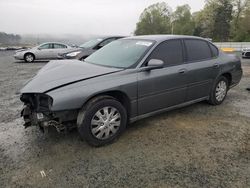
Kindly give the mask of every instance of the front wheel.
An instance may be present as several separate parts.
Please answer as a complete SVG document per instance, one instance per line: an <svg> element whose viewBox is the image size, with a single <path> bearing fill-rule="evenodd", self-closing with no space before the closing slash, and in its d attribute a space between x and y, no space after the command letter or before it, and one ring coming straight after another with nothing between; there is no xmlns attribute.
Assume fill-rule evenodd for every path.
<svg viewBox="0 0 250 188"><path fill-rule="evenodd" d="M35 56L31 53L28 53L24 55L24 58L25 62L31 63L32 62L35 60Z"/></svg>
<svg viewBox="0 0 250 188"><path fill-rule="evenodd" d="M223 76L222 76L218 78L215 84L212 89L210 96L209 103L213 105L218 105L222 104L225 99L226 98L229 87L229 83L227 78Z"/></svg>
<svg viewBox="0 0 250 188"><path fill-rule="evenodd" d="M82 138L84 138L90 145L97 146L102 146L110 143L120 136L121 133L125 130L127 122L127 114L126 110L120 102L115 99L111 97L107 97L103 96L104 97L99 97L92 100L87 104L83 111L79 113L78 120L81 118L80 122L78 121L78 130Z"/></svg>

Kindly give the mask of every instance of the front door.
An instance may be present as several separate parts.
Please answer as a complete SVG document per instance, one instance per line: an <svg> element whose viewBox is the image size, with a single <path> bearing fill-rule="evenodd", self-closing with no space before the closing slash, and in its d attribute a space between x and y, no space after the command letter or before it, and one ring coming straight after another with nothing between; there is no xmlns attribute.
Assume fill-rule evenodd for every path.
<svg viewBox="0 0 250 188"><path fill-rule="evenodd" d="M138 74L138 115L142 115L180 104L184 102L186 95L187 86L186 77L186 66L183 59L183 49L181 40L168 40L158 45L154 50L146 61L147 62L151 59L159 59L165 62L165 68L148 71L140 72Z"/></svg>
<svg viewBox="0 0 250 188"><path fill-rule="evenodd" d="M53 56L53 44L51 43L46 43L48 44L44 44L39 47L37 52L36 55L36 59L51 59Z"/></svg>

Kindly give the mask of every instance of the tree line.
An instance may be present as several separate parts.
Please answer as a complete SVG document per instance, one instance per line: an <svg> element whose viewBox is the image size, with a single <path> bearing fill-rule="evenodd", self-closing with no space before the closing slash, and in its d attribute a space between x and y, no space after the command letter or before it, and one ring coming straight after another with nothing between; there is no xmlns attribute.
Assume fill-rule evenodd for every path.
<svg viewBox="0 0 250 188"><path fill-rule="evenodd" d="M250 41L250 0L206 0L205 5L202 10L197 12L191 13L191 9L188 4L177 7L175 11L174 11L164 2L154 4L145 9L140 16L139 21L136 25L135 35L160 34L170 34L189 35L193 35L213 39L213 41L221 41L225 42L230 41L235 41L239 42Z"/></svg>
<svg viewBox="0 0 250 188"><path fill-rule="evenodd" d="M0 44L18 44L20 42L21 38L21 36L19 35L12 34L8 34L4 32L0 32Z"/></svg>

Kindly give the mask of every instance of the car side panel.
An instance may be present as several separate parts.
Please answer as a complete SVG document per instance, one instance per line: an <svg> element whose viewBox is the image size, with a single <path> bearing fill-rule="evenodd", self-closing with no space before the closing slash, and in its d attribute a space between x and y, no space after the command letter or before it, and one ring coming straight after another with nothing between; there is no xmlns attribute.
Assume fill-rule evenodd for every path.
<svg viewBox="0 0 250 188"><path fill-rule="evenodd" d="M221 74L229 73L232 77L231 87L237 85L240 81L242 77L243 73L241 65L241 61L238 56L233 55L229 55L221 53Z"/></svg>
<svg viewBox="0 0 250 188"><path fill-rule="evenodd" d="M141 72L138 75L138 115L149 113L154 111L183 103L186 95L187 84L186 79L186 74L180 74L178 70L185 69L186 65L184 63L183 65L168 67L161 69L149 71Z"/></svg>
<svg viewBox="0 0 250 188"><path fill-rule="evenodd" d="M46 94L50 95L53 99L52 111L61 111L66 110L81 109L86 102L93 97L102 94L106 92L115 91L119 91L125 94L129 98L131 107L130 112L131 118L137 115L137 70L128 70L112 74L112 77L110 74L106 76L102 76L73 84L51 91Z"/></svg>
<svg viewBox="0 0 250 188"><path fill-rule="evenodd" d="M59 54L62 54L68 51L70 50L68 49L71 49L68 45L67 48L53 48L52 51L50 59L57 59ZM67 45L62 45L65 46Z"/></svg>
<svg viewBox="0 0 250 188"><path fill-rule="evenodd" d="M39 49L41 50L38 49L35 51L34 52L36 59L49 59L53 57L53 49Z"/></svg>
<svg viewBox="0 0 250 188"><path fill-rule="evenodd" d="M188 62L187 67L188 73L187 71L188 87L186 101L196 100L197 99L209 96L213 83L220 71L219 63L217 58L213 59L204 61L189 63ZM219 64L218 65L218 66L215 65Z"/></svg>

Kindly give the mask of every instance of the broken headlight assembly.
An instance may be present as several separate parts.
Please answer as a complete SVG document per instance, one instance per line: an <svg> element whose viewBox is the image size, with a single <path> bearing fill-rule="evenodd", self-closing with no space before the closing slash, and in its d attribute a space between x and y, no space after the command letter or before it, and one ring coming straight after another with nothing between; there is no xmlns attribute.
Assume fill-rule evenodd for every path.
<svg viewBox="0 0 250 188"><path fill-rule="evenodd" d="M20 98L23 103L24 101L24 105L29 106L32 111L37 112L46 112L50 111L51 107L53 103L53 99L48 95L44 94L35 94L37 93L32 94L28 94L24 93L26 94L22 94Z"/></svg>

